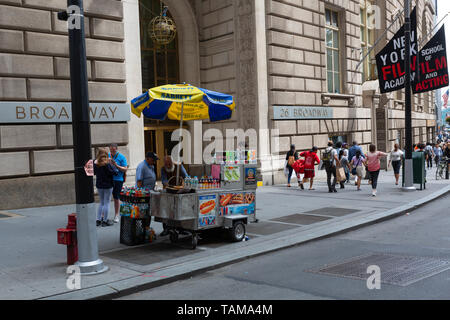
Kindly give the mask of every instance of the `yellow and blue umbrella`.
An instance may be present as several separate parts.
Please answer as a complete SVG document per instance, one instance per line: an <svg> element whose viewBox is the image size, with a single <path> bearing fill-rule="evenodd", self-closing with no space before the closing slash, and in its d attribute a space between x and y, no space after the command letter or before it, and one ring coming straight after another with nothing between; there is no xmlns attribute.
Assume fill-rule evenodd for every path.
<svg viewBox="0 0 450 320"><path fill-rule="evenodd" d="M177 85L165 85L151 89L131 101L131 111L140 118L142 113L147 118L158 120L164 120L168 118L172 120L179 120L183 121L208 119L212 122L230 119L235 106L232 96L196 87L191 85L181 84Z"/></svg>

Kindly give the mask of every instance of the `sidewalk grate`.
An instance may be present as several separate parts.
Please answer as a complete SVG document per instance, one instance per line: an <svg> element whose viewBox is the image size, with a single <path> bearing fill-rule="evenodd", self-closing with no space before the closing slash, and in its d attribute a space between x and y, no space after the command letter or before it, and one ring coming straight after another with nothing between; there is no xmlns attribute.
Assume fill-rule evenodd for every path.
<svg viewBox="0 0 450 320"><path fill-rule="evenodd" d="M117 260L139 265L147 265L164 261L174 258L177 258L193 254L197 251L195 250L190 250L175 244L163 242L161 243L155 243L140 247L128 249L120 250L112 252L102 254L102 256Z"/></svg>
<svg viewBox="0 0 450 320"><path fill-rule="evenodd" d="M246 226L246 232L250 234L263 235L269 235L284 231L295 228L299 228L299 226L284 224L274 222L270 222L260 221L257 223L251 223Z"/></svg>
<svg viewBox="0 0 450 320"><path fill-rule="evenodd" d="M333 207L326 207L318 209L317 209L305 212L303 213L310 214L316 214L332 216L340 217L349 214L357 212L362 210L354 209L343 208Z"/></svg>
<svg viewBox="0 0 450 320"><path fill-rule="evenodd" d="M4 212L0 211L0 220L4 219L15 218L24 217L22 216L21 215L8 212Z"/></svg>
<svg viewBox="0 0 450 320"><path fill-rule="evenodd" d="M303 214L292 214L294 215L290 215L278 218L270 219L272 221L276 221L280 222L296 224L303 225L307 225L332 219L333 218L318 216Z"/></svg>
<svg viewBox="0 0 450 320"><path fill-rule="evenodd" d="M330 265L323 266L315 269L305 270L305 272L335 276L354 279L367 280L370 275L367 271L367 268L374 265L379 267L381 272L381 283L402 286L406 286L440 273L450 269L450 261L442 259L430 257L407 256L392 254L374 253L366 255L352 258L342 262Z"/></svg>

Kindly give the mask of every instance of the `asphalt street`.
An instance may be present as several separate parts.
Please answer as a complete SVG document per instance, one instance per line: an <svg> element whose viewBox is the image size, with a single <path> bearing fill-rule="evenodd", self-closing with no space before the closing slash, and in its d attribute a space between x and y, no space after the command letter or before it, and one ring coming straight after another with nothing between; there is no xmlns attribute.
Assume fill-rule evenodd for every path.
<svg viewBox="0 0 450 320"><path fill-rule="evenodd" d="M322 299L362 299L366 300L379 299L450 299L450 194L447 195L403 216L340 235L254 258L219 269L213 270L194 277L120 298L134 300L156 300L160 299L177 300L235 300L246 299L250 300L277 299L295 300ZM414 261L408 265L398 265L391 270L380 259L380 289L368 289L367 280L310 272L311 270L336 264L353 258L373 254L401 257L401 261ZM409 279L413 283L400 285L385 283L389 280ZM391 272L409 272L409 277L395 277ZM349 265L340 270L348 272L352 270ZM425 261L421 265L418 260ZM373 265L378 263L373 259ZM438 263L441 267L436 268Z"/></svg>

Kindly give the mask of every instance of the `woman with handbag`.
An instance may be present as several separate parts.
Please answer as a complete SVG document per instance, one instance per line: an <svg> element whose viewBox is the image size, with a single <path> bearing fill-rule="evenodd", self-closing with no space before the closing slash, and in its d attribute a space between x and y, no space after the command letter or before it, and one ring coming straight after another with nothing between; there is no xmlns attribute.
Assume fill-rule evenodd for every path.
<svg viewBox="0 0 450 320"><path fill-rule="evenodd" d="M343 176L340 176L340 189L344 189L345 187L345 185L344 184L347 179L346 172L349 168L349 162L344 150L345 149L341 149L339 152L339 160L342 168L344 169ZM338 169L339 171L339 168Z"/></svg>
<svg viewBox="0 0 450 320"><path fill-rule="evenodd" d="M360 191L361 182L364 171L364 163L365 159L362 155L361 151L357 150L355 155L351 161L350 165L352 169L351 171L352 175L356 176L358 177L357 182L357 191Z"/></svg>
<svg viewBox="0 0 450 320"><path fill-rule="evenodd" d="M299 158L298 154L295 149L295 145L293 144L292 144L286 156L286 162L287 160L286 167L286 168L288 172L288 183L287 187L291 187L290 183L293 171L293 165ZM300 186L300 182L299 180L299 184Z"/></svg>
<svg viewBox="0 0 450 320"><path fill-rule="evenodd" d="M372 196L375 197L377 193L377 183L380 171L380 160L378 160L382 157L386 157L387 155L386 153L379 151L376 150L376 146L372 144L371 144L369 148L369 151L366 156L366 161L370 177L370 179L372 186Z"/></svg>
<svg viewBox="0 0 450 320"><path fill-rule="evenodd" d="M94 169L94 173L96 176L96 186L100 200L100 204L98 208L97 214L96 225L105 227L115 224L108 219L110 205L113 188L113 177L119 174L119 170L113 165L112 166L111 160L108 155L108 151L104 148L99 148L98 153L93 165Z"/></svg>

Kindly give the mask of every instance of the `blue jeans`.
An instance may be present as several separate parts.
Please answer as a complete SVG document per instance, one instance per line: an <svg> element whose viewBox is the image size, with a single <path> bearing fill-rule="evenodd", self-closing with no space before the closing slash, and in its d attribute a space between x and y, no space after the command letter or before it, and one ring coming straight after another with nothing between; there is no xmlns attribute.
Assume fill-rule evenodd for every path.
<svg viewBox="0 0 450 320"><path fill-rule="evenodd" d="M108 189L97 189L99 194L100 202L97 213L97 220L100 221L108 221L108 218L110 205L113 187Z"/></svg>
<svg viewBox="0 0 450 320"><path fill-rule="evenodd" d="M287 166L287 167L289 171L288 180L288 184L290 184L291 178L293 172L293 168L289 166Z"/></svg>
<svg viewBox="0 0 450 320"><path fill-rule="evenodd" d="M346 182L349 182L350 180L350 171L346 165L344 168L346 178Z"/></svg>

